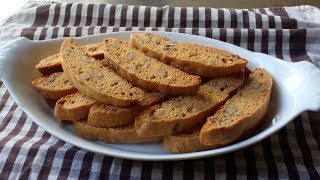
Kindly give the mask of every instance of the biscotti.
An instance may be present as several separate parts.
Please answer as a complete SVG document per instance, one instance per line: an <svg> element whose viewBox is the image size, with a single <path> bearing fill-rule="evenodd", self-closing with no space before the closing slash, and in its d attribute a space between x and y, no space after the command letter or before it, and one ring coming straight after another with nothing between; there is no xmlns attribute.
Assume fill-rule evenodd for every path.
<svg viewBox="0 0 320 180"><path fill-rule="evenodd" d="M62 72L63 70L61 64L61 58L60 53L49 56L49 57L46 58L41 60L36 66L36 68L43 76L47 76L52 74L56 72ZM104 59L104 51L100 48L103 43L98 43L94 44L90 44L82 46L81 49L85 50L89 56L93 57L96 59Z"/></svg>
<svg viewBox="0 0 320 180"><path fill-rule="evenodd" d="M199 89L201 81L200 77L188 74L184 72L163 63L147 56L141 52L130 46L128 42L124 42L113 38L109 38L104 41L105 45L104 47L106 60L102 62L117 72L121 76L128 81L132 83L137 86L147 90L159 92L163 94L173 94L177 95L186 94L193 94Z"/></svg>
<svg viewBox="0 0 320 180"><path fill-rule="evenodd" d="M32 81L32 85L44 98L53 99L59 99L67 95L72 94L78 91L76 87L71 83L63 72L59 72L57 73L52 74L49 76L43 77L35 79Z"/></svg>
<svg viewBox="0 0 320 180"><path fill-rule="evenodd" d="M63 71L61 65L61 58L59 53L50 56L46 58L41 60L36 66L36 69L44 76L48 76L56 72L61 72Z"/></svg>
<svg viewBox="0 0 320 180"><path fill-rule="evenodd" d="M248 80L241 90L230 99L226 103L223 107L216 112L213 116L207 118L207 121L202 128L200 134L200 143L208 145L224 145L234 141L246 134L258 125L262 120L267 111L268 104L270 99L270 95L273 83L271 75L268 72L261 68L257 68L251 75L250 73Z"/></svg>
<svg viewBox="0 0 320 180"><path fill-rule="evenodd" d="M80 120L87 119L89 111L94 104L98 102L89 97L82 94L83 93L78 92L78 93L73 94L63 97L56 102L55 109L54 108L55 115L58 119L62 120L71 121L75 121Z"/></svg>
<svg viewBox="0 0 320 180"><path fill-rule="evenodd" d="M87 55L85 51L81 50L77 43L71 38L67 38L63 43L61 47L62 65L63 69L67 76L79 90L83 94L96 100L103 103L110 104L116 106L128 106L138 101L143 96L144 92L140 89L134 86L119 76L113 71L109 68L104 66L98 61L91 57Z"/></svg>
<svg viewBox="0 0 320 180"><path fill-rule="evenodd" d="M180 133L163 137L163 148L173 153L187 153L201 151L211 149L215 148L213 147L215 146L201 144L199 138L200 131L202 126L198 126L196 127L191 129L185 132Z"/></svg>
<svg viewBox="0 0 320 180"><path fill-rule="evenodd" d="M136 132L134 128L133 124L131 124L124 126L112 128L101 128L88 125L86 122L82 121L75 121L73 122L75 130L80 136L81 136L88 139L97 139L104 142L111 143L139 143L154 142L161 141L162 137L139 137Z"/></svg>
<svg viewBox="0 0 320 180"><path fill-rule="evenodd" d="M176 97L159 105L152 106L144 111L138 116L135 119L135 127L139 136L161 136L170 135L187 130L203 122L208 116L212 114L225 102L232 92L234 92L242 83L244 79L244 71L243 71L224 77L216 78L201 86L198 92L194 95Z"/></svg>
<svg viewBox="0 0 320 180"><path fill-rule="evenodd" d="M151 106L162 102L165 100L166 96L159 93L153 92L145 92L145 94L141 100L139 100L137 104L131 107L119 107L105 104L101 103L97 103L93 105L89 112L87 123L90 125L98 127L111 127L122 126L128 124L133 123L135 117L142 111L147 108Z"/></svg>
<svg viewBox="0 0 320 180"><path fill-rule="evenodd" d="M130 35L130 44L136 48L143 52L150 57L157 59L167 64L177 68L186 72L192 74L203 76L208 76L212 77L221 76L235 72L245 68L247 61L239 56L232 54L226 51L215 48L203 46L196 44L187 43L181 42L174 42L167 38L157 35L149 33L135 33Z"/></svg>

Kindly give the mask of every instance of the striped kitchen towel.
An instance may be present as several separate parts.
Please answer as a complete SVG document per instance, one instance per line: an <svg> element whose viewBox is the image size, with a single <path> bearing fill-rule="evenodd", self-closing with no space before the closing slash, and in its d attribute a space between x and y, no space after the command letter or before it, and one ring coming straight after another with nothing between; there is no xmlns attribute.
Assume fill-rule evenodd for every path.
<svg viewBox="0 0 320 180"><path fill-rule="evenodd" d="M304 112L276 134L250 147L220 156L194 160L170 162L158 162L125 160L93 153L73 146L60 140L46 132L32 121L15 103L3 83L0 82L0 179L37 179L49 179L61 178L80 179L177 179L250 178L254 179L261 178L320 179L320 112ZM0 45L21 36L34 40L40 40L71 36L79 36L117 31L169 31L193 34L204 36L235 44L252 51L265 53L287 61L309 61L320 67L320 9L309 6L288 7L280 8L242 9L220 9L204 7L196 8L190 7L184 8L167 6L159 7L133 6L108 4L44 3L46 4L29 4L8 18L0 27Z"/></svg>

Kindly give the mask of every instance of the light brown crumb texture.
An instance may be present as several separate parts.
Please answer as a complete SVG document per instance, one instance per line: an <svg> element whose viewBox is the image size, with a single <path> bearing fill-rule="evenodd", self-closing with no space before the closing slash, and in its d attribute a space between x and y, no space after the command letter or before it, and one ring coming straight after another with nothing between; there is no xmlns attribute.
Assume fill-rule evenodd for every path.
<svg viewBox="0 0 320 180"><path fill-rule="evenodd" d="M74 94L68 95L58 100L55 107L55 114L57 118L61 120L74 121L85 119L89 116L88 115L90 108L98 101L96 101L89 97L82 94L82 93L79 92Z"/></svg>
<svg viewBox="0 0 320 180"><path fill-rule="evenodd" d="M220 109L212 116L208 118L206 123L203 127L201 131L201 142L205 144L226 144L235 140L238 138L248 130L258 124L265 114L267 110L267 106L270 99L270 95L272 86L272 77L268 72L261 68L257 68L249 77L245 85L237 94L227 101L225 105Z"/></svg>
<svg viewBox="0 0 320 180"><path fill-rule="evenodd" d="M38 78L33 80L32 83L33 86L43 97L51 99L60 99L60 98L78 91L75 87L72 82L71 83L63 72L59 72L53 74L49 76Z"/></svg>
<svg viewBox="0 0 320 180"><path fill-rule="evenodd" d="M126 79L130 82L138 86L149 90L153 90L158 91L165 94L176 93L183 93L183 91L189 91L193 90L193 92L197 91L200 85L201 81L200 77L188 74L165 64L147 56L141 52L132 47L126 42L115 39L110 38L105 40L105 55L106 59L105 64L117 71L122 77ZM178 90L183 88L184 90L181 92Z"/></svg>
<svg viewBox="0 0 320 180"><path fill-rule="evenodd" d="M62 66L68 77L79 90L84 94L98 101L109 104L121 106L128 106L133 103L139 100L143 95L143 91L124 80L113 71L107 67L104 67L100 62L89 56L83 51L80 48L72 38L67 38L64 42L61 49L62 59Z"/></svg>
<svg viewBox="0 0 320 180"><path fill-rule="evenodd" d="M59 53L52 55L44 59L40 60L40 62L36 65L36 69L38 69L42 75L47 76L56 72L62 72L63 70L61 66L61 58L60 53ZM101 48L101 46L104 44L102 43L98 43L94 44L89 44L81 47L82 49L86 51L88 55L95 58L96 59L104 59L104 52Z"/></svg>
<svg viewBox="0 0 320 180"><path fill-rule="evenodd" d="M163 148L173 153L188 153L193 152L206 150L214 148L214 146L206 145L201 144L199 138L200 130L202 126L198 126L186 132L183 132L178 134L166 136L163 137Z"/></svg>
<svg viewBox="0 0 320 180"><path fill-rule="evenodd" d="M230 53L226 51L211 47L208 47L196 44L180 42L176 42L164 37L157 35L149 33L141 33L137 34L131 34L130 42L132 46L133 46L147 54L149 56L157 59L177 68L189 73L204 76L220 76L232 73L238 71L246 66L247 62L246 60L236 55Z"/></svg>
<svg viewBox="0 0 320 180"><path fill-rule="evenodd" d="M89 139L96 139L109 143L137 143L154 142L161 141L162 137L139 137L135 131L133 124L131 124L124 126L113 128L102 128L91 126L82 121L74 121L74 126L77 133L82 136Z"/></svg>
<svg viewBox="0 0 320 180"><path fill-rule="evenodd" d="M145 92L145 94L141 100L139 100L137 104L131 107L119 107L105 104L101 103L96 103L90 110L88 117L88 124L93 126L100 127L111 127L122 126L133 122L135 117L143 110L155 104L162 102L166 97L163 95L159 93L153 92Z"/></svg>
<svg viewBox="0 0 320 180"><path fill-rule="evenodd" d="M165 102L160 105L156 105L151 107L144 111L136 118L135 122L135 126L139 135L142 136L159 136L168 135L186 130L193 127L197 124L201 123L210 115L229 97L230 93L236 90L242 83L244 79L244 71L237 73L226 77L216 78L201 86L199 91L195 95L183 96L179 96Z"/></svg>

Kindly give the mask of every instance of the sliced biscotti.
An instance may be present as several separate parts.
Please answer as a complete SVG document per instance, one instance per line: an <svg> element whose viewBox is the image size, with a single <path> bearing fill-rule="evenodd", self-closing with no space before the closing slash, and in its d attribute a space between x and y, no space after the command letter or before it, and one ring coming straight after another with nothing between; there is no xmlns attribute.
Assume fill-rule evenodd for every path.
<svg viewBox="0 0 320 180"><path fill-rule="evenodd" d="M47 76L52 74L56 72L62 72L63 70L61 64L61 58L60 53L58 53L41 60L36 66L36 68L43 76ZM104 59L104 52L101 48L101 45L104 43L97 43L95 44L90 44L82 46L81 48L86 51L88 55L95 58L96 59Z"/></svg>
<svg viewBox="0 0 320 180"><path fill-rule="evenodd" d="M143 52L150 57L155 58L163 62L186 72L202 76L208 76L212 77L221 76L235 72L245 68L247 61L239 56L232 54L226 51L215 48L203 46L196 44L186 43L182 42L178 43L170 40L170 39L157 35L149 33L133 33L130 37L130 44L136 48Z"/></svg>
<svg viewBox="0 0 320 180"><path fill-rule="evenodd" d="M72 38L67 38L63 43L61 47L62 65L64 71L68 77L79 90L83 94L92 98L100 102L117 106L128 106L136 102L143 97L144 91L134 86L119 76L113 71L109 68L103 66L100 62L89 56L88 56L86 52L82 50Z"/></svg>
<svg viewBox="0 0 320 180"><path fill-rule="evenodd" d="M36 69L44 76L48 76L56 72L61 72L63 71L61 65L61 58L59 53L50 56L46 58L41 60L36 66Z"/></svg>
<svg viewBox="0 0 320 180"><path fill-rule="evenodd" d="M59 99L67 95L72 94L78 91L76 87L69 81L64 72L57 72L48 76L35 79L32 81L32 85L44 98L53 99Z"/></svg>
<svg viewBox="0 0 320 180"><path fill-rule="evenodd" d="M154 142L161 141L162 137L139 137L136 132L133 124L131 124L124 126L112 128L103 128L91 126L86 123L87 122L81 121L75 121L73 122L75 130L80 136L81 136L88 139L97 139L104 142L111 143L139 143Z"/></svg>
<svg viewBox="0 0 320 180"><path fill-rule="evenodd" d="M87 96L86 96L79 92L77 92L77 93L65 96L58 100L56 103L54 111L57 118L61 120L72 121L87 119L89 111L94 104L98 102Z"/></svg>
<svg viewBox="0 0 320 180"><path fill-rule="evenodd" d="M212 114L225 102L232 92L234 92L242 83L244 79L244 71L243 71L224 77L216 78L201 86L199 90L195 95L181 96L176 97L159 105L152 106L144 111L138 116L135 119L135 127L139 136L162 136L169 135L184 131L189 129L204 121L208 116Z"/></svg>
<svg viewBox="0 0 320 180"><path fill-rule="evenodd" d="M183 94L192 94L196 92L199 88L201 81L200 77L188 74L184 72L163 63L147 56L141 52L130 46L128 42L124 42L117 39L109 38L104 40L105 46L105 59L107 60L101 62L114 69L120 76L137 86L143 88L147 90L160 92L164 94L174 94L178 95Z"/></svg>
<svg viewBox="0 0 320 180"><path fill-rule="evenodd" d="M200 134L200 143L208 145L224 145L234 141L246 134L258 125L262 120L267 111L269 101L273 82L271 76L268 72L261 68L257 68L254 72L249 75L248 80L244 86L239 91L239 92L226 102L227 103L212 116L207 118L207 121L202 128Z"/></svg>
<svg viewBox="0 0 320 180"><path fill-rule="evenodd" d="M164 149L165 149L172 152L173 153L186 153L199 151L206 150L214 148L214 146L201 144L199 138L200 131L202 126L198 126L196 127L191 129L187 131L172 135L170 135L163 137L163 145Z"/></svg>
<svg viewBox="0 0 320 180"><path fill-rule="evenodd" d="M131 107L119 107L105 104L101 103L97 103L93 105L89 112L87 123L90 125L98 127L113 127L120 126L128 124L133 123L135 117L142 111L147 108L151 106L162 102L165 100L166 96L159 93L153 92L145 92L145 94L141 100L139 100L137 104Z"/></svg>

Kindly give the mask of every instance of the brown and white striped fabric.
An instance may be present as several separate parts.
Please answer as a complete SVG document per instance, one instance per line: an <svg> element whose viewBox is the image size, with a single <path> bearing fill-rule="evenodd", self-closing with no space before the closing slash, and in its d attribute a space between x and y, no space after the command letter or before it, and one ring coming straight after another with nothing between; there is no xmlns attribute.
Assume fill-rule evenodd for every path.
<svg viewBox="0 0 320 180"><path fill-rule="evenodd" d="M250 147L234 152L220 156L194 160L171 162L150 162L125 160L93 153L77 148L54 137L46 132L32 121L15 103L4 85L1 81L0 84L0 179L37 179L54 179L58 178L83 179L182 179L247 178L254 179L258 178L287 179L320 179L320 112L304 112L276 134ZM69 4L47 3L45 4L29 4L6 20L0 27L0 39L2 44L20 36L26 37L33 40L41 40L69 36L81 36L116 31L171 31L183 33L195 34L228 42L256 52L266 53L287 61L310 61L320 67L320 10L314 7L306 6L279 8L247 9L183 8L166 6L162 7L153 7L101 4Z"/></svg>

